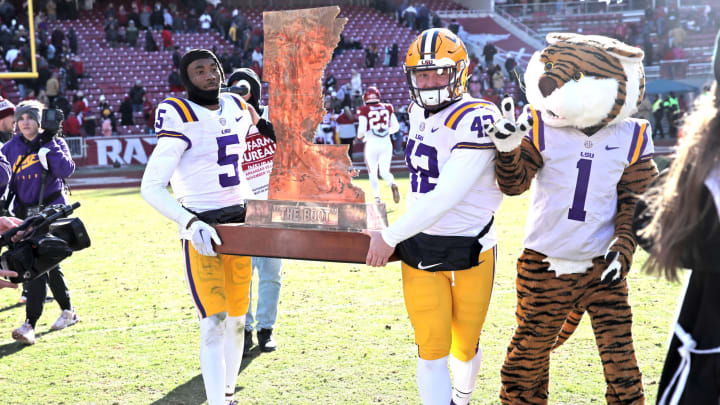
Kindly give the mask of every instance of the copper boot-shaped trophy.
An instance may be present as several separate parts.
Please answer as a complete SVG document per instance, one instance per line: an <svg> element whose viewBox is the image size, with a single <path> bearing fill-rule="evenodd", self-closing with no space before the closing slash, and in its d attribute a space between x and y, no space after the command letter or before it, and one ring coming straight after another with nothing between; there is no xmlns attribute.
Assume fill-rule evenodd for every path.
<svg viewBox="0 0 720 405"><path fill-rule="evenodd" d="M270 120L274 125L277 143L269 185L269 200L248 200L246 222L242 224L228 224L215 226L223 243L215 248L219 253L284 258L364 263L370 238L360 232L364 229L382 229L387 223L385 204L365 204L363 191L351 183L351 163L347 153L348 145L317 145L312 142L315 131L324 114L321 79L347 19L337 17L341 8L334 6L311 9L264 12L264 79L269 82L269 104Z"/></svg>

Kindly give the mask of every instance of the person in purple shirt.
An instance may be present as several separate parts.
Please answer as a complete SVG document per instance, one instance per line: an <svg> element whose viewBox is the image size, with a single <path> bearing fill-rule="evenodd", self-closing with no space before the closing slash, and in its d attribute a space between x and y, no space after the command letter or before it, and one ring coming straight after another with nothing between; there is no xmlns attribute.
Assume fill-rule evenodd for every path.
<svg viewBox="0 0 720 405"><path fill-rule="evenodd" d="M11 210L16 217L23 218L33 214L47 205L68 203L63 180L74 172L75 166L65 141L49 131L41 131L40 124L41 112L45 107L35 100L23 101L15 107L15 118L20 134L15 136L2 147L1 152L11 164L8 200L12 203ZM17 329L12 332L12 338L26 344L35 344L35 326L42 313L48 284L63 313L51 327L51 331L61 329L77 323L78 318L71 304L69 292L61 268L57 267L29 283L27 292L26 313L26 321Z"/></svg>

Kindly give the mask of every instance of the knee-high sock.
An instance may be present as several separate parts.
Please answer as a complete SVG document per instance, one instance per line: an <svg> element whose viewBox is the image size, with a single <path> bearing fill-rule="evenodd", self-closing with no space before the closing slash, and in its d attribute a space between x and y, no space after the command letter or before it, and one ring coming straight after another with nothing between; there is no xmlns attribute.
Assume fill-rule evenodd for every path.
<svg viewBox="0 0 720 405"><path fill-rule="evenodd" d="M379 198L380 196L378 170L377 162L375 161L371 162L367 157L366 160L369 181L374 198Z"/></svg>
<svg viewBox="0 0 720 405"><path fill-rule="evenodd" d="M225 377L225 393L230 394L234 393L237 378L241 364L244 344L244 337L245 315L238 317L232 317L228 316L226 320L224 346L226 368Z"/></svg>
<svg viewBox="0 0 720 405"><path fill-rule="evenodd" d="M417 381L421 400L424 405L445 405L449 404L452 390L449 372L447 362L447 356L440 359L434 360L428 360L418 359L417 368Z"/></svg>
<svg viewBox="0 0 720 405"><path fill-rule="evenodd" d="M470 361L462 361L456 358L451 354L449 357L449 363L453 378L453 387L452 396L453 402L457 405L466 405L470 402L471 395L475 387L482 360L482 350L478 345L478 350L475 356Z"/></svg>
<svg viewBox="0 0 720 405"><path fill-rule="evenodd" d="M224 353L224 337L225 321L227 314L223 312L200 320L200 335L201 339L200 358L201 370L208 401L208 405L223 405L225 397L225 373L226 367Z"/></svg>

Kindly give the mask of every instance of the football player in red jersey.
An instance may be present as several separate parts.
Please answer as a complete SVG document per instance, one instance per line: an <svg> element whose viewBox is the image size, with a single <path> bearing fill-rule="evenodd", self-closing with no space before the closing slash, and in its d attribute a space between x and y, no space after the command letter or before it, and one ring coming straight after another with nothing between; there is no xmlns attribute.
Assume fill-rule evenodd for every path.
<svg viewBox="0 0 720 405"><path fill-rule="evenodd" d="M390 170L393 148L390 135L396 133L400 127L392 105L380 102L380 91L375 87L368 87L363 96L364 105L358 108L357 113L359 125L357 137L365 142L364 153L371 187L376 202L380 203L380 197L378 175L378 169L382 178L391 186L394 202L398 203L400 199L399 189Z"/></svg>

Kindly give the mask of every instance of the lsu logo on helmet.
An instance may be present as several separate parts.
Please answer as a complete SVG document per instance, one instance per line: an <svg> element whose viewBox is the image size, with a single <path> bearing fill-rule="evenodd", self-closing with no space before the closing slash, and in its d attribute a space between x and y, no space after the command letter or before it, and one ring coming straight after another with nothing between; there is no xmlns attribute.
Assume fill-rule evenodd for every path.
<svg viewBox="0 0 720 405"><path fill-rule="evenodd" d="M465 45L457 36L447 29L432 28L423 32L413 41L408 50L404 66L412 100L423 108L433 111L439 110L462 97L462 94L466 91L469 60ZM430 87L419 88L417 78L418 72L435 70L440 75L447 76L447 83Z"/></svg>

